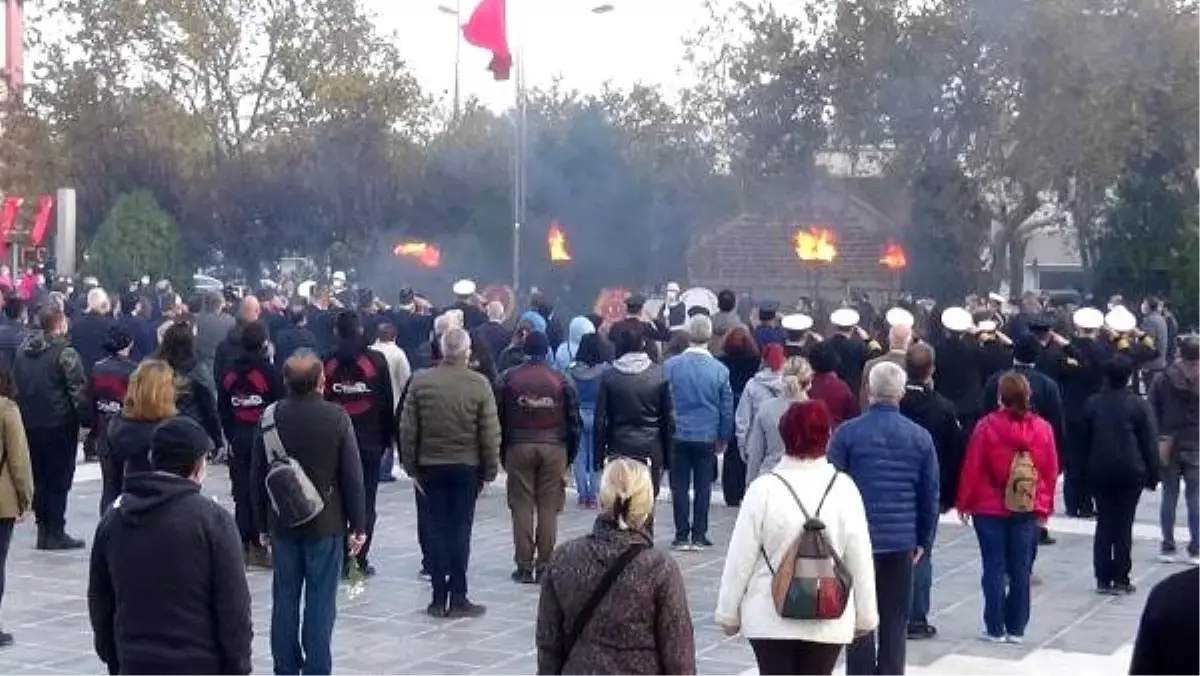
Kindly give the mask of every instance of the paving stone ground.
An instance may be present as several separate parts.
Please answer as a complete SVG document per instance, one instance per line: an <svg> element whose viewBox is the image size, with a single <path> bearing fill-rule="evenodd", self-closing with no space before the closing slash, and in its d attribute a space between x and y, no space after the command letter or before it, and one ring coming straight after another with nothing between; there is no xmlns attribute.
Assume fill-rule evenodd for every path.
<svg viewBox="0 0 1200 676"><path fill-rule="evenodd" d="M415 511L410 483L403 481L381 486L378 533L372 554L379 573L357 599L341 597L333 648L336 674L521 674L535 671L534 627L538 588L511 583L512 547L508 513L501 489L490 486L480 501L474 532L470 578L472 600L488 605L487 617L473 620L436 621L422 614L429 595L427 584L418 578L419 556L415 541ZM1059 544L1040 550L1036 570L1045 582L1035 590L1032 619L1025 646L993 645L978 641L981 612L977 547L972 530L948 520L942 524L934 554L935 575L933 623L940 629L937 639L907 644L911 673L1127 673L1129 648L1147 592L1154 583L1182 566L1155 562L1158 493L1143 497L1134 549L1136 594L1128 597L1101 597L1092 593L1090 523L1059 520ZM32 523L18 526L9 560L7 584L0 624L16 635L16 646L0 651L0 673L44 674L105 673L94 654L86 607L87 551L52 553L34 551ZM711 552L676 554L686 578L694 624L700 674L753 673L753 656L744 640L724 638L712 619L726 544L737 512L722 505L718 496L712 508L711 537L717 545ZM254 673L271 673L269 646L270 574L255 571L248 576L254 599ZM69 530L91 541L100 486L94 465L82 466L70 502ZM589 531L595 514L570 505L560 522L560 542ZM213 467L205 491L230 506L224 467ZM670 505L661 502L657 518L669 524ZM660 529L659 546L667 546L670 528Z"/></svg>

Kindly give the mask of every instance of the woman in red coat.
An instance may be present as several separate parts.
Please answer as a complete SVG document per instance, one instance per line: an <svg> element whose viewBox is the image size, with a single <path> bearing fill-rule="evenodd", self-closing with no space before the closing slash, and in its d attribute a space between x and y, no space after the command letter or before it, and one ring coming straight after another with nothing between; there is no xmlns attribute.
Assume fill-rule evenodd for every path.
<svg viewBox="0 0 1200 676"><path fill-rule="evenodd" d="M956 508L965 524L973 520L981 551L984 606L985 639L996 642L1022 643L1030 612L1030 579L1038 533L1038 523L1045 521L1052 512L1058 470L1053 431L1049 423L1031 411L1029 382L1021 375L1011 372L1000 379L998 390L1000 408L980 420L973 432L966 452L958 489ZM1021 511L1011 511L1006 496L1007 485L1019 451L1026 451L1036 473L1031 504Z"/></svg>

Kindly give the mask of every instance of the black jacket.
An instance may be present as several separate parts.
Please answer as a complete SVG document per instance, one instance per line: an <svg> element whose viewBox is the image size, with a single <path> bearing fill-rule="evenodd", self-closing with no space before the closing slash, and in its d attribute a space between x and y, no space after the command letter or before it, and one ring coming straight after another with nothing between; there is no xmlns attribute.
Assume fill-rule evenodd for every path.
<svg viewBox="0 0 1200 676"><path fill-rule="evenodd" d="M1097 486L1137 483L1151 489L1156 486L1158 477L1157 432L1153 414L1148 403L1128 389L1116 390L1107 389L1087 400L1083 417L1085 422L1080 431L1084 436L1079 446L1088 453L1086 469L1090 485Z"/></svg>
<svg viewBox="0 0 1200 676"><path fill-rule="evenodd" d="M215 394L200 378L196 361L187 361L175 367L176 405L179 414L189 417L199 423L209 435L216 447L222 447L223 438L219 416L217 411Z"/></svg>
<svg viewBox="0 0 1200 676"><path fill-rule="evenodd" d="M133 339L133 348L130 355L136 362L148 357L154 352L158 344L158 336L156 327L149 319L138 315L124 315L118 322L129 332Z"/></svg>
<svg viewBox="0 0 1200 676"><path fill-rule="evenodd" d="M240 324L236 324L228 333L225 338L217 346L214 357L213 366L213 377L212 382L218 382L221 374L228 370L236 358L242 353Z"/></svg>
<svg viewBox="0 0 1200 676"><path fill-rule="evenodd" d="M1200 673L1200 654L1189 646L1200 631L1200 568L1192 567L1187 570L1173 574L1160 582L1150 591L1140 620L1129 671L1133 676L1148 675L1193 674Z"/></svg>
<svg viewBox="0 0 1200 676"><path fill-rule="evenodd" d="M172 474L147 472L128 477L124 492L100 522L91 552L88 603L96 653L113 674L249 674L251 669L251 599L244 570L240 537L230 513L201 493L199 483Z"/></svg>
<svg viewBox="0 0 1200 676"><path fill-rule="evenodd" d="M985 385L980 403L981 414L986 414L998 408L998 386L1000 378L1007 373L1012 372L1022 375L1028 380L1031 388L1031 404L1034 412L1049 422L1054 433L1056 450L1061 454L1065 449L1066 433L1063 406L1059 386L1047 375L1028 365L1018 364L1007 370L998 372L992 375Z"/></svg>
<svg viewBox="0 0 1200 676"><path fill-rule="evenodd" d="M1061 391L1067 422L1073 425L1082 422L1085 404L1089 398L1099 393L1104 388L1104 366L1110 357L1110 350L1107 344L1091 338L1075 337L1064 350L1067 358L1062 373Z"/></svg>
<svg viewBox="0 0 1200 676"><path fill-rule="evenodd" d="M1161 436L1170 436L1173 440L1172 455L1192 468L1200 463L1200 367L1197 363L1178 360L1156 377L1150 389L1149 400L1155 412Z"/></svg>
<svg viewBox="0 0 1200 676"><path fill-rule="evenodd" d="M978 344L972 339L961 336L946 336L936 346L936 372L934 378L934 390L953 404L956 414L967 420L978 416L980 393L984 383L983 372L983 358Z"/></svg>
<svg viewBox="0 0 1200 676"><path fill-rule="evenodd" d="M17 351L30 333L30 329L20 322L5 320L0 326L0 363L11 369L14 363Z"/></svg>
<svg viewBox="0 0 1200 676"><path fill-rule="evenodd" d="M126 474L150 471L149 456L152 433L161 420L148 421L130 420L122 413L110 421L106 433L106 447L108 456L115 464L124 466Z"/></svg>
<svg viewBox="0 0 1200 676"><path fill-rule="evenodd" d="M19 394L18 401L26 429L75 428L91 426L92 408L88 394L88 383L79 353L69 346L65 338L60 336L48 336L40 330L30 334L17 353L13 374Z"/></svg>
<svg viewBox="0 0 1200 676"><path fill-rule="evenodd" d="M650 363L648 358L632 360L627 355L614 362L614 366L601 376L597 396L594 423L595 469L600 470L607 455L619 455L651 460L656 466L666 467L669 460L668 450L674 434L674 413L669 384L660 366Z"/></svg>
<svg viewBox="0 0 1200 676"><path fill-rule="evenodd" d="M434 316L430 314L419 314L408 309L396 309L390 312L390 320L397 332L397 344L405 353L411 365L417 366L421 346L429 340L433 329Z"/></svg>
<svg viewBox="0 0 1200 676"><path fill-rule="evenodd" d="M281 373L286 362L294 353L301 349L309 349L319 354L317 340L314 334L308 327L291 324L272 334L275 348L274 361L277 371Z"/></svg>
<svg viewBox="0 0 1200 676"><path fill-rule="evenodd" d="M90 374L93 366L108 355L104 347L111 329L116 325L116 321L109 317L91 312L87 312L71 323L69 333L70 343L80 355L85 373Z"/></svg>
<svg viewBox="0 0 1200 676"><path fill-rule="evenodd" d="M350 417L354 428L358 449L363 454L380 454L393 443L398 432L390 373L385 357L380 353L367 347L365 341L361 339L340 342L334 355L324 362L326 399L342 407Z"/></svg>
<svg viewBox="0 0 1200 676"><path fill-rule="evenodd" d="M836 371L840 378L846 382L856 400L859 398L859 390L862 380L862 371L869 357L867 344L858 337L851 337L841 334L836 334L829 339L829 344L839 357L839 364ZM942 357L939 351L938 358Z"/></svg>
<svg viewBox="0 0 1200 676"><path fill-rule="evenodd" d="M474 336L482 347L488 351L493 363L498 363L500 355L509 343L513 332L501 323L489 321L479 327L476 331Z"/></svg>
<svg viewBox="0 0 1200 676"><path fill-rule="evenodd" d="M218 379L217 406L222 428L232 443L236 440L248 449L258 428L259 420L265 408L285 396L284 386L278 372L265 355L254 353L242 353Z"/></svg>
<svg viewBox="0 0 1200 676"><path fill-rule="evenodd" d="M252 453L251 488L255 522L259 532L285 531L290 535L306 538L316 538L344 534L348 527L352 532L365 533L366 523L362 463L350 418L341 407L324 400L319 392L300 397L290 396L276 405L275 419L285 451L299 463L324 499L325 507L317 517L294 529L285 529L274 521L264 483L268 466L261 435L256 435Z"/></svg>
<svg viewBox="0 0 1200 676"><path fill-rule="evenodd" d="M131 360L117 355L106 358L97 363L91 372L89 397L93 403L94 424L98 442L97 452L101 455L106 454L105 446L107 442L106 427L122 410L130 378L137 365Z"/></svg>
<svg viewBox="0 0 1200 676"><path fill-rule="evenodd" d="M968 436L960 426L955 405L947 398L935 391L917 384L909 384L900 405L901 413L928 431L933 440L937 454L940 477L939 490L940 509L944 513L953 507L957 494L958 482Z"/></svg>

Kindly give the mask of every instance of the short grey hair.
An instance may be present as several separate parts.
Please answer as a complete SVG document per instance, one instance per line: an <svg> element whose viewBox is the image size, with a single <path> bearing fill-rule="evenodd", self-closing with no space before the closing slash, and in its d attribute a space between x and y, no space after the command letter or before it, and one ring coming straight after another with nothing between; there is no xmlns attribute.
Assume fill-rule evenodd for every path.
<svg viewBox="0 0 1200 676"><path fill-rule="evenodd" d="M102 313L106 313L110 308L109 296L102 288L96 287L88 291L87 298L87 309L92 312Z"/></svg>
<svg viewBox="0 0 1200 676"><path fill-rule="evenodd" d="M465 363L471 348L471 338L469 333L464 329L457 327L451 327L440 338L440 347L443 360L455 363Z"/></svg>
<svg viewBox="0 0 1200 676"><path fill-rule="evenodd" d="M707 316L703 314L696 314L688 319L685 325L684 329L690 338L690 342L695 345L706 344L712 339L713 333L713 325L711 319Z"/></svg>
<svg viewBox="0 0 1200 676"><path fill-rule="evenodd" d="M502 321L505 317L506 311L504 305L499 301L492 300L488 303L486 309L488 320L497 322Z"/></svg>
<svg viewBox="0 0 1200 676"><path fill-rule="evenodd" d="M908 376L901 367L891 362L880 362L872 367L868 375L868 394L871 401L879 401L898 402L903 398Z"/></svg>

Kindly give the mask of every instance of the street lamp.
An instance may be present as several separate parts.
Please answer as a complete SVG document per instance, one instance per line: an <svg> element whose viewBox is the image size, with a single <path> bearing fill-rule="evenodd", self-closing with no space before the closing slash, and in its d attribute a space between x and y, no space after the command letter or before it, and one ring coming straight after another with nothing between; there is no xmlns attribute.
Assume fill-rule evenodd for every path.
<svg viewBox="0 0 1200 676"><path fill-rule="evenodd" d="M520 260L521 256L520 237L521 225L524 219L526 202L526 102L524 50L518 46L514 55L515 84L516 92L514 164L513 211L513 235L512 264L513 280L512 287L515 291L520 289ZM611 3L601 3L590 8L590 13L596 15L610 14L617 8Z"/></svg>
<svg viewBox="0 0 1200 676"><path fill-rule="evenodd" d="M461 13L461 0L455 0L454 8L444 4L437 5L438 12L455 17L455 39L454 78L453 101L453 119L457 121L460 109L460 75L462 32L460 25Z"/></svg>

